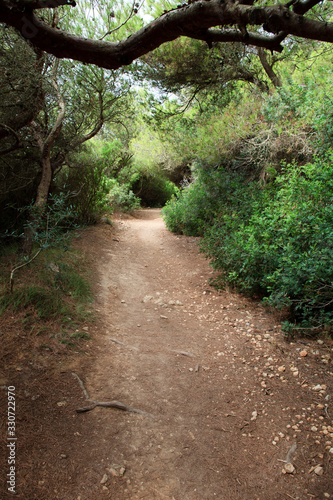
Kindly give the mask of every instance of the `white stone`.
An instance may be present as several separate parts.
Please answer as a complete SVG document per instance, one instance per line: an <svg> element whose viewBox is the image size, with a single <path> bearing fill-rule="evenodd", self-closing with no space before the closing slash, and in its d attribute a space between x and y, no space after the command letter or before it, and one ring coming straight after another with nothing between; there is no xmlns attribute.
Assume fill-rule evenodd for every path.
<svg viewBox="0 0 333 500"><path fill-rule="evenodd" d="M290 474L294 474L296 470L293 464L291 463L287 463L286 465L285 463L284 470L283 468L284 473Z"/></svg>
<svg viewBox="0 0 333 500"><path fill-rule="evenodd" d="M318 466L314 469L314 473L319 476L323 475L324 471L323 467L322 466Z"/></svg>
<svg viewBox="0 0 333 500"><path fill-rule="evenodd" d="M104 474L101 481L100 480L100 484L105 484L108 480L108 475L106 474Z"/></svg>

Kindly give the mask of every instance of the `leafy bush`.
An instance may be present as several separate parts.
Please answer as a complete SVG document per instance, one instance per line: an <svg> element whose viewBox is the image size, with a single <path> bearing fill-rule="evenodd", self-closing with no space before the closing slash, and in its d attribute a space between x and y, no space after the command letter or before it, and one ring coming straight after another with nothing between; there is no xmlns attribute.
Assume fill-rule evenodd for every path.
<svg viewBox="0 0 333 500"><path fill-rule="evenodd" d="M179 193L178 197L173 197L165 206L162 212L164 220L168 229L178 234L184 234L190 236L201 236L208 222L209 216L209 199L207 199L207 203L205 208L205 202L206 194L204 190L204 186L198 181L195 181Z"/></svg>
<svg viewBox="0 0 333 500"><path fill-rule="evenodd" d="M76 156L71 168L65 168L57 180L55 191L59 190L63 192L67 193L67 205L72 210L75 220L80 223L87 224L95 223L102 214L110 210L108 196L112 183L110 179L105 174L106 167L102 158L85 153Z"/></svg>
<svg viewBox="0 0 333 500"><path fill-rule="evenodd" d="M110 192L108 196L109 203L112 210L125 212L134 210L140 208L140 200L136 197L128 184L121 184L116 180L112 178Z"/></svg>
<svg viewBox="0 0 333 500"><path fill-rule="evenodd" d="M333 154L330 160L325 161L317 159L314 163L295 169L289 167L283 175L277 179L278 187L277 196L269 205L262 215L262 223L270 222L266 229L271 235L275 234L274 248L271 243L268 250L275 250L278 263L265 278L265 283L268 293L267 300L270 304L280 307L285 305L289 306L295 317L304 321L305 327L308 322L316 324L326 323L333 325L333 263L332 259L333 249Z"/></svg>
<svg viewBox="0 0 333 500"><path fill-rule="evenodd" d="M233 216L237 213L244 211L244 218L248 215L249 204L242 199L248 196L251 190L259 191L253 183L250 188L243 174L238 173L219 167L212 167L204 163L196 165L194 175L195 179L190 185L182 190L179 195L166 204L162 212L167 228L177 233L194 236L200 236L204 235L208 227L214 224L217 219L221 221L222 212L229 213ZM244 190L247 185L247 191Z"/></svg>
<svg viewBox="0 0 333 500"><path fill-rule="evenodd" d="M259 292L268 304L281 308L288 307L294 319L302 322L304 326L333 325L333 262L331 257L333 252L333 153L328 160L318 159L313 163L302 167L286 166L283 173L255 199L252 198L252 214L247 220L240 214L223 213L213 226L205 232L203 249L212 260L213 267L221 272L218 285L232 285L243 292L253 294Z"/></svg>
<svg viewBox="0 0 333 500"><path fill-rule="evenodd" d="M305 328L325 325L330 329L333 324L333 152L327 159L318 157L315 161L304 166L285 165L280 174L276 174L275 180L263 187L257 182L250 182L245 175L218 167L212 168L202 165L195 171L195 181L182 191L178 197L169 202L163 210L164 219L168 228L177 233L202 237L201 249L211 260L212 266L220 273L213 283L219 287L231 286L245 294L261 296L268 305L289 311L291 319L298 322Z"/></svg>

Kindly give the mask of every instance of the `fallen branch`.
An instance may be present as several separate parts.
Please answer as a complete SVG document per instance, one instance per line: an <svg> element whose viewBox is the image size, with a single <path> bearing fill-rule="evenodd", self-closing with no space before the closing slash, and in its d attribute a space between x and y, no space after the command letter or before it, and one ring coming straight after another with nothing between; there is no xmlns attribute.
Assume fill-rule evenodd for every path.
<svg viewBox="0 0 333 500"><path fill-rule="evenodd" d="M19 269L31 263L39 254L42 251L43 247L41 247L36 253L33 257L19 265L13 268L12 268L10 276L9 285L11 294L13 292L14 278L14 273Z"/></svg>
<svg viewBox="0 0 333 500"><path fill-rule="evenodd" d="M115 408L120 410L140 414L145 416L154 417L152 414L143 411L123 404L123 403L114 400L109 402L97 401L90 398L88 393L82 381L78 375L73 371L72 374L78 381L87 401L91 402L91 405L77 409L76 412L81 413L87 412L92 410L98 406Z"/></svg>
<svg viewBox="0 0 333 500"><path fill-rule="evenodd" d="M80 386L84 393L86 400L90 400L89 394L88 393L85 388L83 383L79 376L74 372L72 372L72 374L78 381Z"/></svg>

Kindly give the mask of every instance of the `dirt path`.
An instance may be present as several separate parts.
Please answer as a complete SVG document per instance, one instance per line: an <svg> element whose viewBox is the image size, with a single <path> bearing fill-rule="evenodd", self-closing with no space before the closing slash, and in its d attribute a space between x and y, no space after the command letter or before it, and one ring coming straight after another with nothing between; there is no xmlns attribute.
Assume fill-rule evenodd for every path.
<svg viewBox="0 0 333 500"><path fill-rule="evenodd" d="M332 350L332 345L313 342L287 344L273 318L258 304L229 293L218 293L207 284L212 271L198 252L195 239L175 236L167 232L156 209L138 212L137 217L116 222L115 230L93 230L86 235L85 245L91 244L90 250L99 263L98 297L96 306L102 325L94 340L98 343L98 355L89 373L79 373L91 398L101 401L115 400L145 413L131 413L109 408L98 408L78 416L85 429L72 451L75 456L81 452L81 464L72 499L89 500L102 498L117 500L154 499L187 500L230 499L333 498L330 455L333 440L330 401L332 378L327 360ZM283 474L285 459L295 467L294 474Z"/></svg>
<svg viewBox="0 0 333 500"><path fill-rule="evenodd" d="M275 317L257 303L228 292L219 293L207 284L212 272L207 262L198 251L196 239L176 236L166 231L158 210L144 210L131 217L116 220L113 228L106 224L88 229L79 241L80 248L89 256L94 273L96 322L83 328L92 335L92 341L80 344L85 356L78 352L71 355L52 352L46 358L41 348L32 349L30 358L20 356L8 366L2 384L17 386L17 498L21 500L239 500L317 499L333 498L332 469L333 449L331 340L286 342ZM76 413L77 409L89 405L84 390L96 401L117 401L135 410L130 412L112 408L98 407L86 413ZM6 452L5 419L1 419L2 451ZM23 347L27 341L25 337L17 337ZM0 498L11 498L4 483L5 494ZM287 463L291 473L282 473Z"/></svg>

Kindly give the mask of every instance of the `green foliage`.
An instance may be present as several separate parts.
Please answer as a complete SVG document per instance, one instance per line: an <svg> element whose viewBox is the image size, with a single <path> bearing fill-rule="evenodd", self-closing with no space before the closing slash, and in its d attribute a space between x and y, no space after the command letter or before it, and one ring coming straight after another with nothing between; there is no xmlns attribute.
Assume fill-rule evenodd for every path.
<svg viewBox="0 0 333 500"><path fill-rule="evenodd" d="M178 196L171 199L165 206L162 212L164 220L168 229L178 234L184 234L190 236L201 236L208 222L210 209L210 198L206 198L206 194L203 186L201 186L198 181L193 183L180 192Z"/></svg>
<svg viewBox="0 0 333 500"><path fill-rule="evenodd" d="M69 161L70 167L64 168L57 180L57 189L67 193L67 207L71 209L73 219L80 224L89 224L97 222L101 215L110 210L109 200L108 195L112 186L112 182L105 173L106 167L102 159L91 152L89 153L82 152Z"/></svg>
<svg viewBox="0 0 333 500"><path fill-rule="evenodd" d="M110 205L114 211L121 211L126 212L134 210L140 208L140 200L135 196L133 192L130 188L130 184L126 183L121 185L116 179L112 179L112 182L110 192L108 198Z"/></svg>
<svg viewBox="0 0 333 500"><path fill-rule="evenodd" d="M296 318L317 323L328 323L333 324L333 265L332 261L333 243L333 153L328 160L317 159L314 163L295 169L289 167L284 174L277 179L278 191L275 199L261 215L260 221L266 228L266 233L261 237L264 245L268 244L269 233L275 234L275 241L269 245L268 253L274 254L279 265L271 266L270 272L265 278L265 285L269 293L267 300L270 304L280 307L286 305L290 307Z"/></svg>
<svg viewBox="0 0 333 500"><path fill-rule="evenodd" d="M152 81L155 85L173 92L178 92L184 88L197 97L202 98L202 105L205 105L205 98L212 99L218 105L226 104L231 99L234 81L242 81L259 84L258 68L253 68L252 59L256 59L250 51L246 52L241 44L217 44L209 48L206 43L184 37L163 45L151 53L146 54L142 59L147 64L138 66L139 75Z"/></svg>
<svg viewBox="0 0 333 500"><path fill-rule="evenodd" d="M283 87L279 88L277 92L271 95L266 101L264 108L264 116L268 124L273 124L278 127L287 122L289 128L292 127L296 133L302 128L307 129L309 133L309 137L316 152L320 154L326 154L333 146L333 98L332 94L333 74L331 67L327 68L322 67L313 69L313 74L303 74L300 82L294 80L296 79L289 78Z"/></svg>
<svg viewBox="0 0 333 500"><path fill-rule="evenodd" d="M205 163L201 165L197 164L195 170L195 179L189 186L182 190L178 197L173 199L164 207L163 212L165 223L170 230L182 234L196 236L202 236L206 231L209 226L213 225L215 220L220 217L220 211L222 206L233 218L235 215L240 216L240 208L244 209L244 217L248 216L247 205L242 203L246 180L244 174L237 173L226 169L222 167L212 167ZM247 187L246 196L249 196L250 191L255 188L254 183L251 188Z"/></svg>
<svg viewBox="0 0 333 500"><path fill-rule="evenodd" d="M333 248L333 213L332 158L333 136L332 127L333 105L331 63L324 64L322 58L313 61L310 72L295 71L282 87L267 96L242 92L237 108L232 102L221 112L196 117L195 126L174 128L179 145L185 157L195 159L201 164L207 163L194 171L194 181L163 209L166 226L174 232L202 237L202 248L219 274L214 283L220 287L230 286L244 293L263 298L266 304L282 309L290 314L288 328L298 327L315 330L333 328L333 270L331 257ZM182 144L181 129L184 136Z"/></svg>
<svg viewBox="0 0 333 500"><path fill-rule="evenodd" d="M112 209L129 211L140 207L140 203L147 206L163 206L176 192L175 186L168 178L168 167L171 161L170 151L166 151L166 147L162 140L147 127L143 127L138 136L129 143L129 149L119 140L114 139L106 142L102 148L102 154L105 171L111 178L109 199Z"/></svg>
<svg viewBox="0 0 333 500"><path fill-rule="evenodd" d="M204 236L203 248L207 255L213 259L212 266L222 273L217 281L220 286L230 285L245 293L254 294L258 293L265 298L265 302L275 307L288 309L294 319L303 322L303 326L333 325L333 267L331 258L333 250L333 181L332 154L329 160L317 159L314 163L301 167L288 165L282 174L278 176L273 184L254 197L246 196L243 201L251 208L246 219L243 210L231 214L229 210L221 210L221 214L212 227L207 230Z"/></svg>
<svg viewBox="0 0 333 500"><path fill-rule="evenodd" d="M318 158L313 162L303 166L287 165L280 174L276 174L275 180L263 187L256 181L249 181L246 175L220 167L213 169L206 165L196 169L194 181L162 209L167 228L177 233L202 237L201 248L211 260L212 266L220 273L213 283L218 287L231 286L245 294L260 296L267 304L280 309L288 310L292 321L296 321L304 328L333 328L333 265L331 256L333 251L333 153L328 159Z"/></svg>

